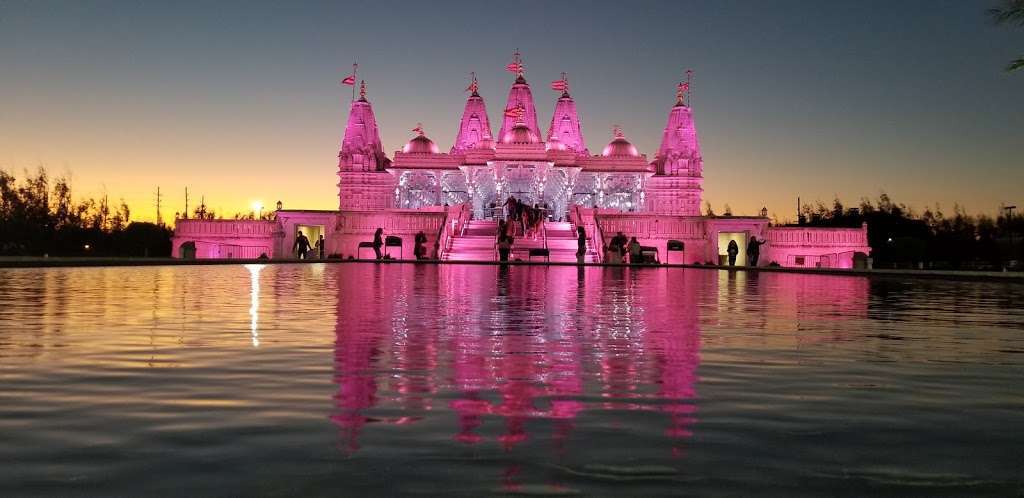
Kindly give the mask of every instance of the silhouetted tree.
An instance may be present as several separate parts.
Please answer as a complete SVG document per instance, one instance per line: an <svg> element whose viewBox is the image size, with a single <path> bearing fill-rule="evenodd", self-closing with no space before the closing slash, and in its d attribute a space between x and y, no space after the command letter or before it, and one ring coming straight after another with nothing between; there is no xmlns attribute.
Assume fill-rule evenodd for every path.
<svg viewBox="0 0 1024 498"><path fill-rule="evenodd" d="M90 198L74 202L70 182L64 177L50 178L44 168L39 168L33 175L26 171L24 180L20 182L10 173L0 170L0 255L36 255L70 256L79 255L137 256L169 256L171 232L168 228L149 223L131 222L129 205L122 199L117 207L112 210L106 194L98 201Z"/></svg>
<svg viewBox="0 0 1024 498"><path fill-rule="evenodd" d="M1024 0L1002 0L999 6L995 8L989 9L988 13L997 25L1009 24L1024 27ZM1006 68L1007 71L1013 71L1024 68L1024 56L1010 62Z"/></svg>

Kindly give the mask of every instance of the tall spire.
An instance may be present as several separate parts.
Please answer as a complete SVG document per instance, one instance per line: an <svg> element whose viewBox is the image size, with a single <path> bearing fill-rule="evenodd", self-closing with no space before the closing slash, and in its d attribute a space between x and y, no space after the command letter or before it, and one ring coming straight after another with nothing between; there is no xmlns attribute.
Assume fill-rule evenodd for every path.
<svg viewBox="0 0 1024 498"><path fill-rule="evenodd" d="M493 140L485 103L483 99L478 92L479 86L475 73L471 73L471 82L467 90L472 93L467 100L454 143L451 152L456 153L464 152L468 149L476 148L482 146L493 146Z"/></svg>
<svg viewBox="0 0 1024 498"><path fill-rule="evenodd" d="M390 162L384 153L374 112L371 105L366 98L366 90L365 81L360 81L360 87L359 98L351 103L351 107L339 156L339 171L379 171L385 169Z"/></svg>
<svg viewBox="0 0 1024 498"><path fill-rule="evenodd" d="M677 87L676 104L671 108L660 146L653 162L657 175L702 177L702 158L696 129L688 99L690 71L687 71L687 81L679 83Z"/></svg>
<svg viewBox="0 0 1024 498"><path fill-rule="evenodd" d="M577 113L575 102L569 94L569 86L567 76L563 71L562 78L552 83L552 89L562 91L561 97L557 100L548 133L547 138L549 142L554 138L567 148L581 155L589 155L581 130L581 123Z"/></svg>
<svg viewBox="0 0 1024 498"><path fill-rule="evenodd" d="M517 77L509 92L505 107L503 122L498 136L503 137L515 126L517 117L508 111L522 106L522 121L537 137L541 136L538 124L535 106L530 88L524 77L524 68L521 57L517 49L513 57L513 63L506 65L506 70L515 73Z"/></svg>

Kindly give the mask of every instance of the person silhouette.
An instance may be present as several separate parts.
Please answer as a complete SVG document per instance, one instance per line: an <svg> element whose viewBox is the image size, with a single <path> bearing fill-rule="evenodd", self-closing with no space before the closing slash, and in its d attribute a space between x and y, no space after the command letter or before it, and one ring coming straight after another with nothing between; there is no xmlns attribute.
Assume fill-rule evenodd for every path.
<svg viewBox="0 0 1024 498"><path fill-rule="evenodd" d="M581 225L577 226L578 242L578 248L576 253L577 263L579 264L583 264L585 260L587 239L586 233L584 227Z"/></svg>
<svg viewBox="0 0 1024 498"><path fill-rule="evenodd" d="M383 228L378 228L375 232L374 236L373 243L372 243L375 254L377 260L381 260L383 257L381 250L381 248L384 244L383 237Z"/></svg>
<svg viewBox="0 0 1024 498"><path fill-rule="evenodd" d="M319 259L325 259L326 243L325 243L324 235L320 234L317 241L315 244L318 254Z"/></svg>
<svg viewBox="0 0 1024 498"><path fill-rule="evenodd" d="M728 261L729 266L735 266L736 261L739 250L738 243L734 240L730 240L727 247Z"/></svg>
<svg viewBox="0 0 1024 498"><path fill-rule="evenodd" d="M759 241L755 236L751 236L750 240L747 246L747 257L749 266L756 267L758 263L760 246L766 243L766 241Z"/></svg>
<svg viewBox="0 0 1024 498"><path fill-rule="evenodd" d="M302 231L299 231L292 249L297 252L296 253L297 258L302 259L307 259L307 254L311 247L310 241Z"/></svg>

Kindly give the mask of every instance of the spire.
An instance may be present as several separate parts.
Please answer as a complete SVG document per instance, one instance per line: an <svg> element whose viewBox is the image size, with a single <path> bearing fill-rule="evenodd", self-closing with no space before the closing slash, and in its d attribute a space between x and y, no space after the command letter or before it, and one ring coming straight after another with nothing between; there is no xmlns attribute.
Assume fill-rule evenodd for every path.
<svg viewBox="0 0 1024 498"><path fill-rule="evenodd" d="M653 162L657 175L680 176L702 176L702 170L703 162L698 140L697 132L691 109L688 104L689 78L690 71L688 71L688 81L679 83L677 87L677 95L676 104L671 108L660 146Z"/></svg>
<svg viewBox="0 0 1024 498"><path fill-rule="evenodd" d="M557 100L548 133L547 138L549 142L554 138L567 148L581 155L589 155L581 130L581 123L577 113L575 102L569 94L569 86L566 73L562 73L562 79L552 82L552 90L562 90L561 97Z"/></svg>
<svg viewBox="0 0 1024 498"><path fill-rule="evenodd" d="M454 143L451 152L458 153L483 145L484 146L493 145L493 138L484 100L478 93L479 87L475 73L471 73L471 83L466 90L472 93L467 100Z"/></svg>
<svg viewBox="0 0 1024 498"><path fill-rule="evenodd" d="M535 106L530 88L524 77L524 68L518 48L514 54L513 63L506 66L506 70L516 73L517 77L509 92L505 107L505 114L498 137L505 137L506 133L516 124L516 115L511 115L510 111L518 107L522 107L522 121L537 137L541 136L538 124Z"/></svg>
<svg viewBox="0 0 1024 498"><path fill-rule="evenodd" d="M360 98L352 102L339 157L339 171L377 171L382 170L390 164L390 160L384 154L378 128L372 107L366 98L365 80L360 82Z"/></svg>

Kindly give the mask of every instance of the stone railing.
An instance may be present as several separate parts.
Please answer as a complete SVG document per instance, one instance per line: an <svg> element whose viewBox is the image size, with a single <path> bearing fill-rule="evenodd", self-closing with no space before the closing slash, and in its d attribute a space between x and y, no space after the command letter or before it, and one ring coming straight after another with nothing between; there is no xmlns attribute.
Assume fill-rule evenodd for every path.
<svg viewBox="0 0 1024 498"><path fill-rule="evenodd" d="M705 224L703 219L680 216L672 216L652 214L602 214L598 211L596 218L602 232L611 235L621 231L628 236L649 239L704 239Z"/></svg>
<svg viewBox="0 0 1024 498"><path fill-rule="evenodd" d="M768 243L773 246L819 246L842 247L868 247L867 228L866 224L859 228L800 227L770 227L766 234Z"/></svg>
<svg viewBox="0 0 1024 498"><path fill-rule="evenodd" d="M445 214L442 208L435 210L392 210L377 212L372 211L360 212L342 212L338 217L337 232L344 234L372 233L378 228L383 228L386 233L414 233L422 231L428 234L436 234L444 222Z"/></svg>
<svg viewBox="0 0 1024 498"><path fill-rule="evenodd" d="M267 237L272 236L277 225L277 221L263 220L211 220L189 219L179 219L175 221L174 236L179 237L220 236L225 237Z"/></svg>

